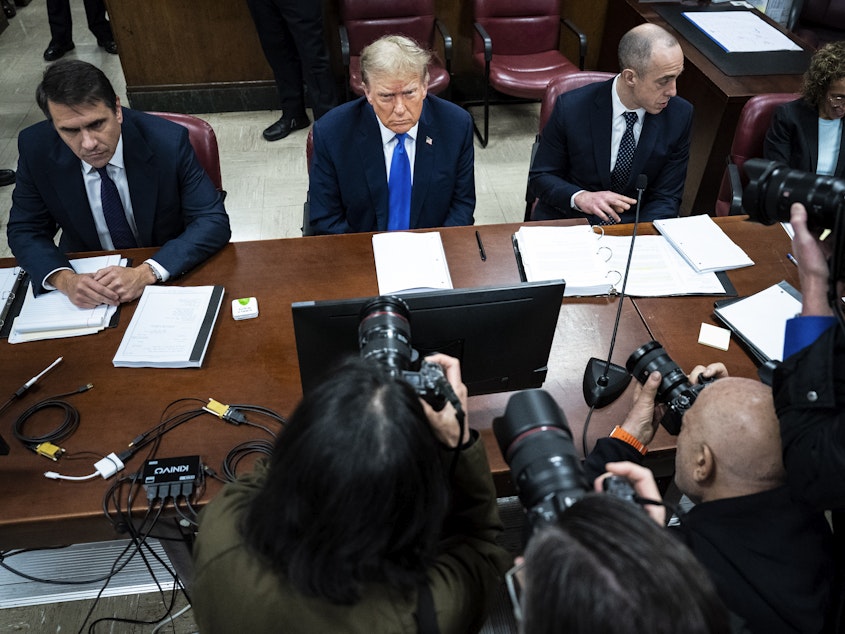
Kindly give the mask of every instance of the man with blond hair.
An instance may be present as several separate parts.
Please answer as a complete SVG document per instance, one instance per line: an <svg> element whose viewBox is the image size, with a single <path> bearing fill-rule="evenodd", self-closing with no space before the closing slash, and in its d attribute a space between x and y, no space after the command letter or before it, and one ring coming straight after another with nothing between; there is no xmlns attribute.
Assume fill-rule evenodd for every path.
<svg viewBox="0 0 845 634"><path fill-rule="evenodd" d="M315 234L328 234L409 229L473 224L475 201L473 132L470 115L458 106L427 93L429 53L407 37L392 35L376 40L362 51L361 68L366 96L331 110L313 126L314 151L310 171L310 226Z"/></svg>

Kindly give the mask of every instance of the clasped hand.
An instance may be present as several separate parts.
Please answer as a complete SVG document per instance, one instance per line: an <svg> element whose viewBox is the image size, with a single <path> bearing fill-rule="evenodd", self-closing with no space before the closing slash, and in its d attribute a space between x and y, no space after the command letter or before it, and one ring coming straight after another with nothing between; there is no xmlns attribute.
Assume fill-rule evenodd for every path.
<svg viewBox="0 0 845 634"><path fill-rule="evenodd" d="M149 266L143 263L137 267L109 266L90 274L80 274L64 268L51 276L50 283L67 296L76 307L89 309L104 304L115 306L138 298L146 286L155 283L156 279Z"/></svg>

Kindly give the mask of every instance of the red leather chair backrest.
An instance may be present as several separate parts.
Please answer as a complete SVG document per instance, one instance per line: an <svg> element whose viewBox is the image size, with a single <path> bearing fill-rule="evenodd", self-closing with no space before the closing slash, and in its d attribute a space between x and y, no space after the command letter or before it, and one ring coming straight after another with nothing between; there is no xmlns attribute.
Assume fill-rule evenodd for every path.
<svg viewBox="0 0 845 634"><path fill-rule="evenodd" d="M800 96L796 93L765 93L750 98L746 103L740 113L728 160L738 166L743 186L748 182L743 169L744 162L751 158L759 158L763 156L763 147L765 136L771 124L774 111L779 105L796 99ZM723 177L716 205L716 215L728 215L732 195L729 178L726 171Z"/></svg>
<svg viewBox="0 0 845 634"><path fill-rule="evenodd" d="M340 0L340 15L342 24L347 28L351 56L358 56L363 48L377 39L387 34L397 34L404 35L413 39L422 46L429 49L433 48L435 17L434 0Z"/></svg>
<svg viewBox="0 0 845 634"><path fill-rule="evenodd" d="M493 42L493 55L526 55L559 48L560 26L560 0L473 0L473 19L484 27ZM473 53L483 52L483 41L476 31L473 40Z"/></svg>
<svg viewBox="0 0 845 634"><path fill-rule="evenodd" d="M150 114L158 116L183 126L188 129L190 142L200 163L210 178L215 187L219 191L223 192L218 145L215 133L210 124L203 120L192 115L179 113L149 112Z"/></svg>
<svg viewBox="0 0 845 634"><path fill-rule="evenodd" d="M554 79L548 84L541 103L540 114L540 119L538 131L541 134L554 108L555 103L558 97L562 94L589 84L607 80L614 77L615 73L596 71L581 71L569 74L562 75Z"/></svg>

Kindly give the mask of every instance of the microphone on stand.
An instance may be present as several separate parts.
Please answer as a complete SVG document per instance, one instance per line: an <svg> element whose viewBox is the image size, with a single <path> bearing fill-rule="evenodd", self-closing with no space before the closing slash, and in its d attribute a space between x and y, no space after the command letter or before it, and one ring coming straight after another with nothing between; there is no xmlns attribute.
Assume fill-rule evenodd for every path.
<svg viewBox="0 0 845 634"><path fill-rule="evenodd" d="M615 401L625 390L629 384L632 377L625 367L610 363L616 339L635 242L643 193L647 185L647 178L645 174L640 174L637 179L636 185L637 193L637 204L634 224L627 262L623 280L609 352L606 361L594 357L589 360L583 378L583 392L586 403L591 407L601 408Z"/></svg>

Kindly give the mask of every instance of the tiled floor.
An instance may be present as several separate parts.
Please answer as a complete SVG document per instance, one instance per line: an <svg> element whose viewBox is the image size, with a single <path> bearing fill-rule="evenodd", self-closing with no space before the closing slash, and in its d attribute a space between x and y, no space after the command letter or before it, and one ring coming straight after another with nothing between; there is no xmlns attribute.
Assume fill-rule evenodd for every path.
<svg viewBox="0 0 845 634"><path fill-rule="evenodd" d="M215 128L220 146L223 183L228 193L226 205L230 215L234 241L299 236L307 182L304 146L306 133L298 132L279 142L267 143L260 136L261 130L277 118L278 112L267 111L205 114L201 115ZM478 224L520 221L523 215L528 160L538 121L539 105L494 106L491 121L489 146L484 150L476 143L476 177L477 199L476 220ZM20 130L44 118L34 101L35 89L46 66L42 54L50 39L44 0L34 0L26 7L18 8L18 14L0 36L0 168L15 168L17 161L17 136ZM76 630L90 604L87 600L0 610L0 632ZM101 67L110 78L123 104L127 104L125 82L118 57L105 53L87 30L81 2L73 2L76 48L68 56L89 61ZM157 619L161 612L161 603L156 594L102 599L97 614L113 613L125 617ZM0 191L0 257L10 256L5 231L13 187L2 187ZM172 632L191 632L195 629L190 612L178 621ZM508 620L507 616L495 620L495 627L488 623L485 632L508 631L500 629ZM150 631L148 627L130 631Z"/></svg>
<svg viewBox="0 0 845 634"><path fill-rule="evenodd" d="M220 147L223 182L228 194L226 201L235 241L299 236L307 183L304 145L306 132L297 132L282 141L267 143L260 132L277 118L278 113L272 111L199 114L215 128ZM524 212L524 197L530 151L538 123L538 104L493 106L489 146L484 150L476 143L476 185L477 193L476 224L520 221ZM50 39L44 0L33 0L28 6L20 8L7 29L0 36L0 168L14 168L17 162L17 135L21 129L44 118L34 100L34 91L46 66L42 54ZM87 30L81 2L74 2L74 40L77 47L66 56L90 61L103 69L111 80L122 103L127 104L125 79L117 56L109 55L97 46L95 38ZM0 256L10 255L4 233L11 202L12 187L0 188Z"/></svg>

